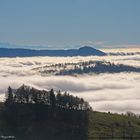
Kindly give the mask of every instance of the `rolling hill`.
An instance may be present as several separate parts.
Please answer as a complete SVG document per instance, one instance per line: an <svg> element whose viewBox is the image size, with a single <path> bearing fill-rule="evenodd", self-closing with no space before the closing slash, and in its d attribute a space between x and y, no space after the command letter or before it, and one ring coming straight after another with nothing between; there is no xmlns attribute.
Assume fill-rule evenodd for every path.
<svg viewBox="0 0 140 140"><path fill-rule="evenodd" d="M0 48L0 57L24 57L41 56L64 56L62 57L67 56L91 56L89 55L103 56L107 54L103 52L94 48L87 46L85 46L78 49L74 49L62 50L39 50L31 49L15 48Z"/></svg>

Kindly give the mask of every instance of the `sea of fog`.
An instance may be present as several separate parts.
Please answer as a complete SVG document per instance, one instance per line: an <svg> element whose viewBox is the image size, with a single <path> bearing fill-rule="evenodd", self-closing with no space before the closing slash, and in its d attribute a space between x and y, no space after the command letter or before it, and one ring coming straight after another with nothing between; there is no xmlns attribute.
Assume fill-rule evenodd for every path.
<svg viewBox="0 0 140 140"><path fill-rule="evenodd" d="M88 74L73 76L52 76L54 75L46 76L42 75L33 69L35 68L58 63L65 63L72 62L74 63L78 62L82 62L92 60L92 61L96 60L113 62L113 63L117 64L121 63L122 64L138 67L140 67L140 54L137 54L137 52L140 52L140 49L127 49L105 49L102 51L109 52L116 52L114 53L122 52L126 53L127 52L131 52L134 54L132 55L105 56L99 57L100 56L78 57L42 57L10 58L0 58L0 97L3 101L5 97L4 93L6 92L9 85L13 88L17 88L21 85L24 84L35 87L41 89L49 89L53 88L56 90L67 91L72 94L78 96L82 97L89 102L93 109L99 111L123 113L129 111L136 113L140 113L140 73L116 73L112 74L110 73L92 74Z"/></svg>

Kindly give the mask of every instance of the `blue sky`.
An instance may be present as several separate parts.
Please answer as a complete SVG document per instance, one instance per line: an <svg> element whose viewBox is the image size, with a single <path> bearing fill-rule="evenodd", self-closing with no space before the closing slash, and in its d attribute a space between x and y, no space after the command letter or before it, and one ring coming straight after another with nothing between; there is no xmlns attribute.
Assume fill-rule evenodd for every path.
<svg viewBox="0 0 140 140"><path fill-rule="evenodd" d="M0 0L0 42L7 42L15 44L30 45L42 45L52 47L75 47L79 45L94 45L98 47L103 46L110 45L115 46L124 44L125 45L140 45L140 0Z"/></svg>

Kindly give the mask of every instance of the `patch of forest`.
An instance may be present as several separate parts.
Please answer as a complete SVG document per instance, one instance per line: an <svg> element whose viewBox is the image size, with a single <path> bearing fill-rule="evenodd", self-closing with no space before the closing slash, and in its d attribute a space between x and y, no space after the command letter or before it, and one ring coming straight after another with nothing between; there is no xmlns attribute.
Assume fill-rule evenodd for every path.
<svg viewBox="0 0 140 140"><path fill-rule="evenodd" d="M93 139L100 140L104 139L113 140L119 139L122 140L133 140L140 139L140 116L130 112L124 115L124 114L120 115L118 114L104 113L93 111L89 104L81 98L73 96L66 92L65 93L57 92L52 89L50 91L40 90L30 87L23 85L17 89L12 89L10 86L7 93L5 103L0 103L0 139L5 139L28 140L73 140L95 140Z"/></svg>
<svg viewBox="0 0 140 140"><path fill-rule="evenodd" d="M50 91L40 90L23 85L21 87L17 89L12 89L10 86L8 89L8 93L6 98L4 110L4 114L7 119L12 126L16 137L20 138L29 139L36 139L38 136L38 139L47 139L45 138L52 139L57 138L62 140L66 138L66 136L72 137L76 140L86 139L86 131L88 115L88 112L92 110L88 102L84 101L84 99L72 96L66 92L62 94L60 91L56 92L52 89Z"/></svg>
<svg viewBox="0 0 140 140"><path fill-rule="evenodd" d="M46 75L67 75L82 74L97 73L95 74L106 73L112 73L129 72L140 72L140 68L138 67L131 66L122 64L115 64L110 62L102 61L89 61L85 62L71 63L61 63L49 65L47 65L43 67L34 68L33 70L37 71L41 74Z"/></svg>

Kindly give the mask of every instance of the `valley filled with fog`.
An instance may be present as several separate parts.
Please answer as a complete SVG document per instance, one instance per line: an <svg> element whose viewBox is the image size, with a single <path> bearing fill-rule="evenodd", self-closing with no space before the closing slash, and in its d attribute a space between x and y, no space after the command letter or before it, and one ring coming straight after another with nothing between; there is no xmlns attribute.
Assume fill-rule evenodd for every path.
<svg viewBox="0 0 140 140"><path fill-rule="evenodd" d="M88 101L93 108L93 110L102 111L109 112L107 111L120 113L124 112L131 111L135 113L140 113L140 70L139 72L140 64L140 49L134 49L128 48L130 49L104 49L102 50L110 55L104 56L90 56L82 57L78 56L72 57L28 57L4 58L0 58L0 96L1 100L4 100L5 96L4 94L6 91L9 84L13 88L17 88L23 84L35 87L41 89L47 89L47 90L52 88L57 91L59 90L63 91L67 91L71 94L81 97ZM88 62L88 68L91 61L93 66L98 62L104 63L108 65L109 62L119 69L120 64L124 64L119 71L106 71L98 73L94 71L85 72L79 73L78 72L67 74L62 73L60 74L56 74L60 69L64 70L73 69L76 67L81 67L81 63L85 65L86 62ZM105 65L102 65L103 69Z"/></svg>

